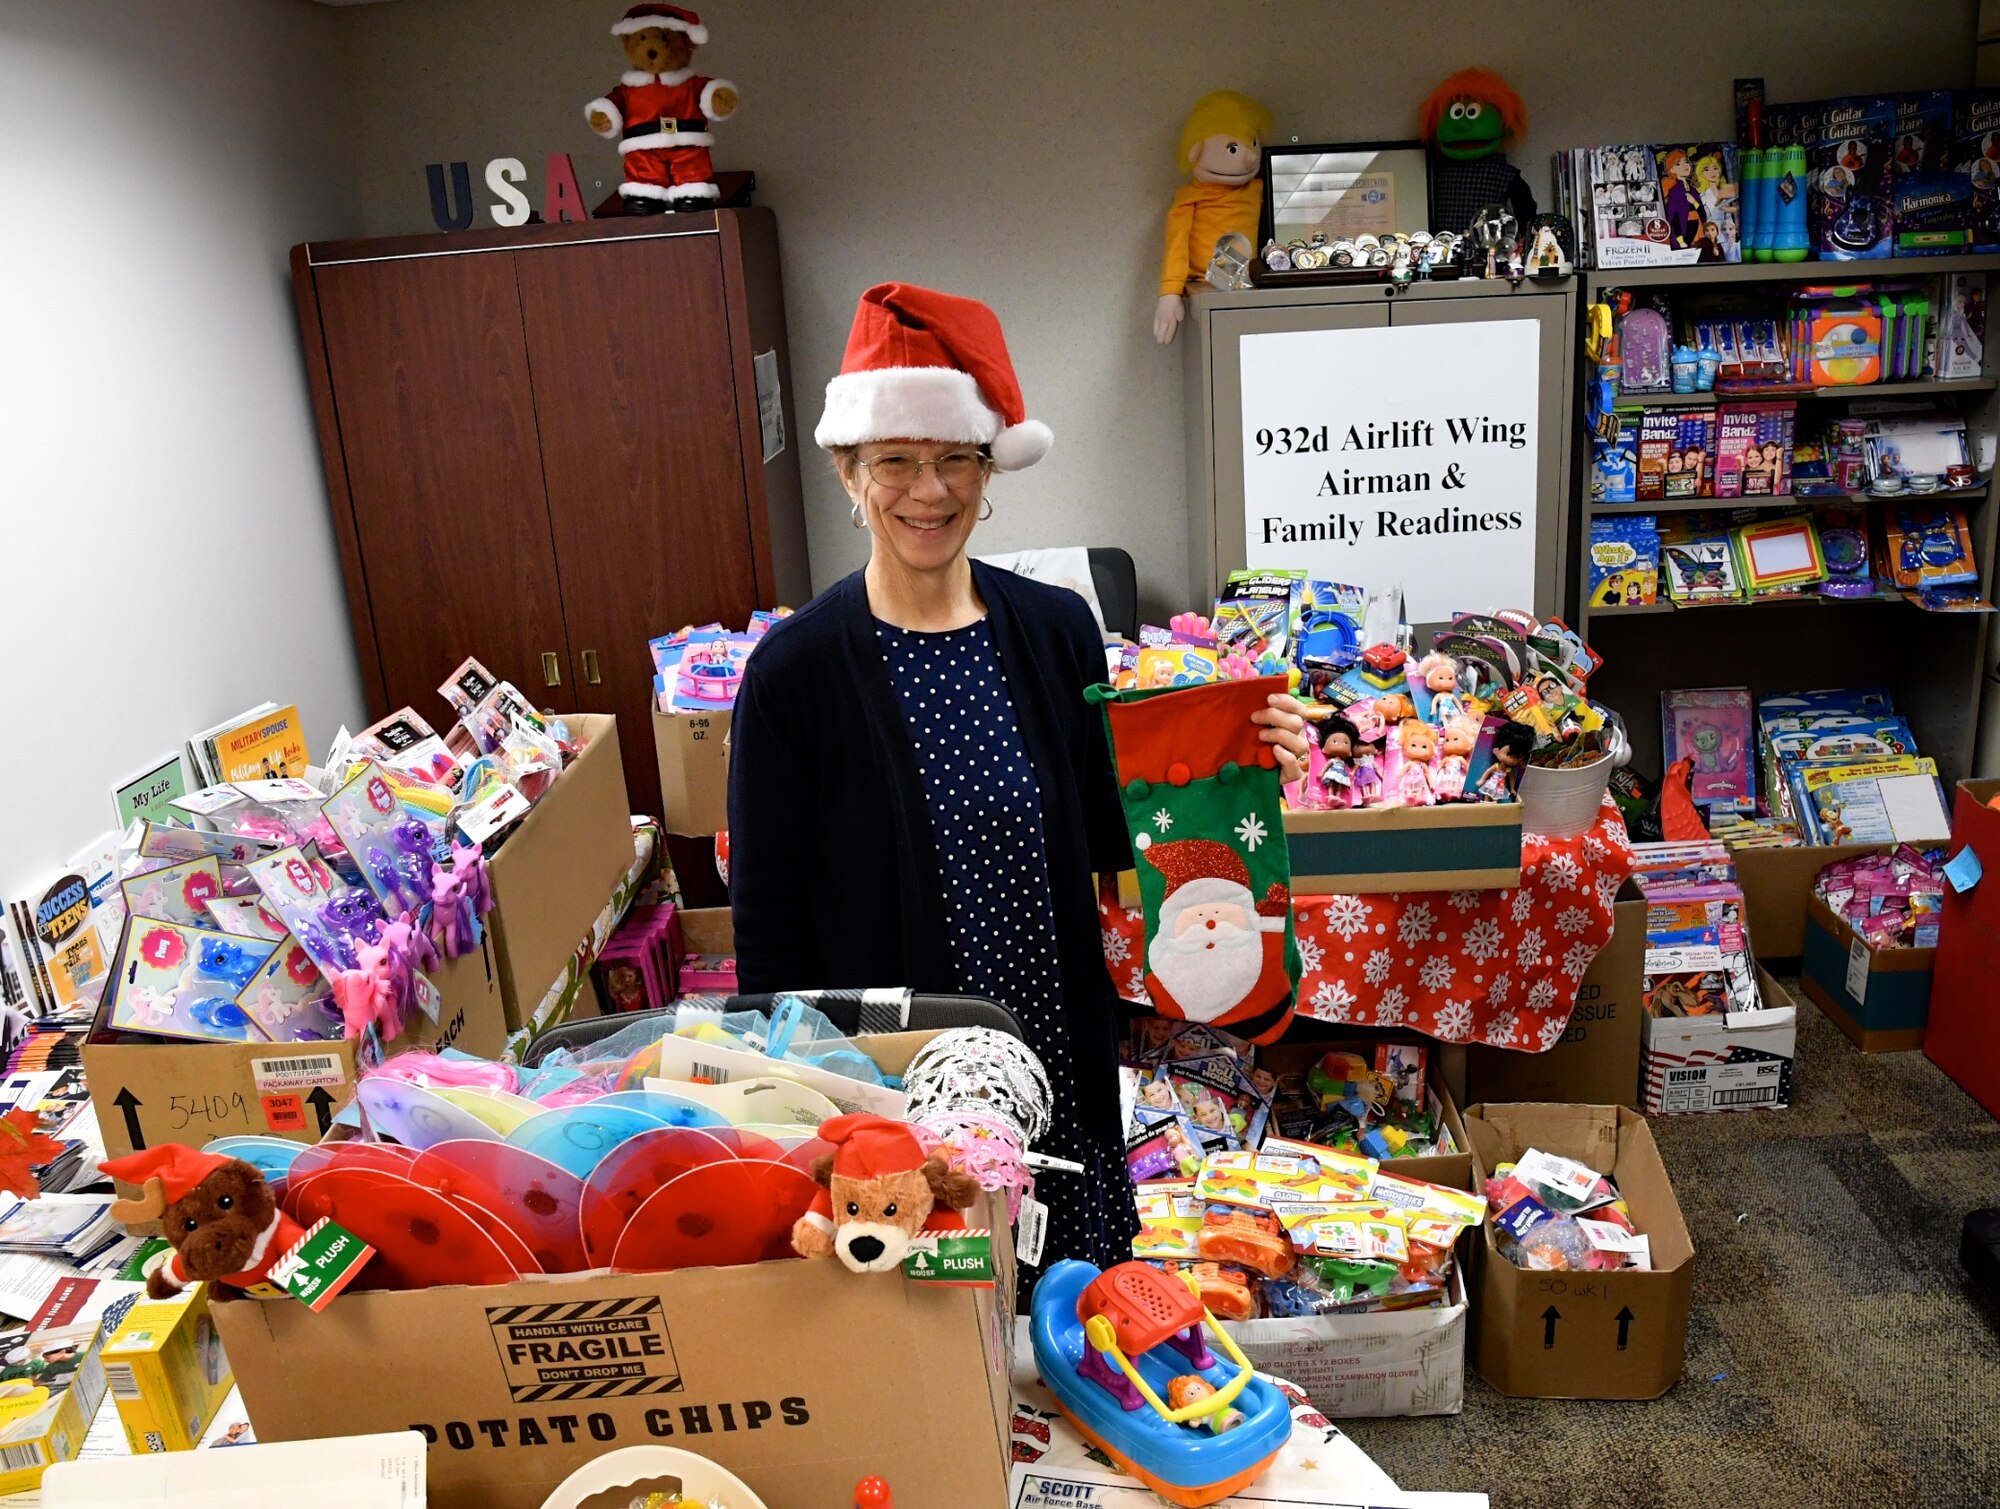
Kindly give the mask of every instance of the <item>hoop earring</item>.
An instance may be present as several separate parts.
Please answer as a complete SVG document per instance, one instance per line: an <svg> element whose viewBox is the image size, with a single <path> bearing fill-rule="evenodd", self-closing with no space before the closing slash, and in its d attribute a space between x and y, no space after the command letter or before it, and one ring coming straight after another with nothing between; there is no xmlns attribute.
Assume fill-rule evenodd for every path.
<svg viewBox="0 0 2000 1509"><path fill-rule="evenodd" d="M982 497L983 509L978 517L979 521L989 520L993 513L993 506L990 497Z"/></svg>
<svg viewBox="0 0 2000 1509"><path fill-rule="evenodd" d="M850 522L853 528L858 530L864 528L861 506L858 501L851 504L850 513Z"/></svg>

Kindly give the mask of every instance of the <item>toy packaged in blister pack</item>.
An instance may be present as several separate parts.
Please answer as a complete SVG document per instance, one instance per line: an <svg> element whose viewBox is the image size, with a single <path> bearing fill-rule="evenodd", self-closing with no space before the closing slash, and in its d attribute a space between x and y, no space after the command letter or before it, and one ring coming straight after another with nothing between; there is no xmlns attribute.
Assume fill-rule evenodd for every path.
<svg viewBox="0 0 2000 1509"><path fill-rule="evenodd" d="M1983 88L1959 93L1955 103L1954 143L1950 162L1951 172L1964 178L1969 186L1972 249L1979 252L2000 252L2000 89Z"/></svg>
<svg viewBox="0 0 2000 1509"><path fill-rule="evenodd" d="M1691 760L1691 799L1714 814L1745 814L1755 811L1755 764L1752 754L1753 736L1752 695L1748 687L1672 689L1662 693L1663 759L1669 766L1684 758Z"/></svg>
<svg viewBox="0 0 2000 1509"><path fill-rule="evenodd" d="M107 993L107 1022L115 1029L149 1035L218 1042L259 1040L263 1034L236 1003L236 996L268 959L275 945L210 929L140 916L128 920L125 937Z"/></svg>
<svg viewBox="0 0 2000 1509"><path fill-rule="evenodd" d="M1636 501L1639 423L1635 416L1618 414L1615 418L1615 440L1594 439L1592 445L1591 502L1599 504L1622 504Z"/></svg>
<svg viewBox="0 0 2000 1509"><path fill-rule="evenodd" d="M1896 124L1896 103L1888 97L1857 96L1824 101L1817 109L1814 133L1806 143L1810 187L1809 213L1814 253L1823 260L1880 259L1894 252L1891 174Z"/></svg>

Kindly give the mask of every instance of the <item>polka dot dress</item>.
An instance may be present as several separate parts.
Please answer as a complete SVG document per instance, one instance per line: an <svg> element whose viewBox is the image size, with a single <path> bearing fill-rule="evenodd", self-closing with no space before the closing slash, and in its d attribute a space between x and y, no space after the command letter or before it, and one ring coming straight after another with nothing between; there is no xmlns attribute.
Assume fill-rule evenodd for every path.
<svg viewBox="0 0 2000 1509"><path fill-rule="evenodd" d="M1055 1095L1054 1126L1034 1150L1083 1164L1086 1174L1047 1172L1037 1177L1036 1197L1051 1208L1041 1266L1071 1256L1106 1266L1128 1258L1135 1225L1122 1147L1103 1147L1081 1131L1042 828L1041 799L986 620L960 629L930 634L877 623L878 638L917 754L936 842L952 951L960 990L1011 1008L1049 1075ZM1114 1084L1090 1090L1115 1097Z"/></svg>

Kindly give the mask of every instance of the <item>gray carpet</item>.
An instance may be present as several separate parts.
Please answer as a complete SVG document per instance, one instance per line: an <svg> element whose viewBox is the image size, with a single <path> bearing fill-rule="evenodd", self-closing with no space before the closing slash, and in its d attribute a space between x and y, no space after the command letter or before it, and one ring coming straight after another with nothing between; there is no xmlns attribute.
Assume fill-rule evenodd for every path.
<svg viewBox="0 0 2000 1509"><path fill-rule="evenodd" d="M2000 1504L2000 1316L1970 1291L1956 1257L1964 1212L2000 1203L2000 1126L1919 1052L1863 1056L1801 995L1794 1106L1781 1112L1654 1119L1652 1125L1697 1250L1686 1368L1680 1383L1660 1400L1644 1403L1517 1400L1497 1395L1468 1371L1465 1411L1455 1418L1339 1422L1403 1488L1489 1491L1494 1509L1614 1505L1619 1509L1809 1509L1838 1505L1981 1509Z"/></svg>

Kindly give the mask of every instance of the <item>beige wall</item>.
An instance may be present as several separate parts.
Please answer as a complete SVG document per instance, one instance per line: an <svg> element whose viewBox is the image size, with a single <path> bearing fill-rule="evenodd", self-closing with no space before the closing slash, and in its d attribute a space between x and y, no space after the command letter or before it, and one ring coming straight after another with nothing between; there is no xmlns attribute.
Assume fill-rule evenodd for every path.
<svg viewBox="0 0 2000 1509"><path fill-rule="evenodd" d="M1273 107L1280 140L1363 140L1406 135L1417 103L1445 73L1476 62L1501 69L1529 103L1533 129L1511 153L1545 202L1549 153L1589 142L1711 137L1731 130L1731 79L1762 74L1774 98L1970 82L1976 0L1653 1L1241 0L1228 5L1159 0L942 0L728 0L699 8L714 38L697 65L742 87L740 116L718 128L717 165L757 171L760 200L779 214L800 424L809 434L860 290L888 278L916 281L987 299L1006 325L1032 413L1053 426L1058 446L1038 468L996 486L996 515L974 542L985 549L1081 543L1125 545L1138 560L1144 599L1157 611L1185 596L1180 361L1154 347L1149 331L1161 212L1177 181L1170 156L1185 109L1208 88L1240 87ZM578 107L613 83L622 63L606 28L624 9L618 0L405 0L340 13L358 115L363 231L380 234L430 229L423 164L457 158L523 157L537 186L543 153L573 152L589 195L594 179L615 183L614 151L587 132ZM814 584L825 586L864 558L835 482L810 450L806 464Z"/></svg>
<svg viewBox="0 0 2000 1509"><path fill-rule="evenodd" d="M303 0L94 0L91 4L0 2L0 173L13 211L0 257L0 645L6 649L8 713L0 717L0 895L53 879L60 864L113 823L112 786L176 752L184 738L266 698L299 704L314 752L365 712L293 311L286 252L293 243L353 229L357 216L333 12Z"/></svg>

